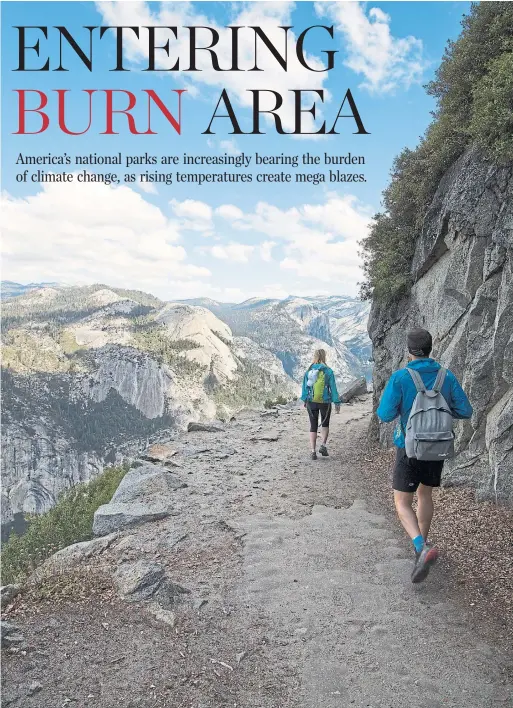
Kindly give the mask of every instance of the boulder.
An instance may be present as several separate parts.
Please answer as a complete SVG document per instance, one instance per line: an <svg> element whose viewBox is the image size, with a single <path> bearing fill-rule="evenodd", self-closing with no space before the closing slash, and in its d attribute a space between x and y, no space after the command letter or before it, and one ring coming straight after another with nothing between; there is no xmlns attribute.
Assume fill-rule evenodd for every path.
<svg viewBox="0 0 513 708"><path fill-rule="evenodd" d="M114 580L118 591L122 597L134 600L145 600L150 598L156 593L164 579L165 575L164 570L159 564L144 560L140 560L134 563L126 563L121 565L115 573Z"/></svg>
<svg viewBox="0 0 513 708"><path fill-rule="evenodd" d="M151 503L134 502L130 503L111 503L100 507L94 514L93 529L94 536L102 536L126 529L135 527L145 523L161 520L169 516L170 512L168 505L162 502L155 501Z"/></svg>
<svg viewBox="0 0 513 708"><path fill-rule="evenodd" d="M13 600L18 594L20 592L21 586L17 584L11 584L0 587L1 609L5 609Z"/></svg>
<svg viewBox="0 0 513 708"><path fill-rule="evenodd" d="M135 562L122 564L115 573L114 580L120 596L130 601L141 601L154 600L160 607L169 608L176 604L184 594L190 594L190 591L173 582L166 576L164 568L160 564L142 559Z"/></svg>
<svg viewBox="0 0 513 708"><path fill-rule="evenodd" d="M352 399L358 396L364 395L368 392L366 379L362 377L351 382L345 389L341 391L340 396L343 403L347 403Z"/></svg>
<svg viewBox="0 0 513 708"><path fill-rule="evenodd" d="M160 466L149 463L146 463L138 467L131 469L122 480L112 498L111 503L127 503L135 501L143 501L151 497L158 497L162 499L169 496L170 492L186 486L177 476L167 471Z"/></svg>
<svg viewBox="0 0 513 708"><path fill-rule="evenodd" d="M93 532L96 536L103 536L148 522L166 518L170 514L173 504L172 496L175 491L187 486L182 480L161 466L146 463L138 467L131 469L125 476L114 494L110 503L102 506L94 513Z"/></svg>
<svg viewBox="0 0 513 708"><path fill-rule="evenodd" d="M150 446L146 452L141 456L141 460L148 461L154 463L164 463L177 454L177 450L166 444L155 444Z"/></svg>
<svg viewBox="0 0 513 708"><path fill-rule="evenodd" d="M31 581L40 581L43 577L47 577L63 571L85 562L93 557L97 557L106 551L119 536L119 533L111 533L98 538L73 544L58 551L51 556L38 568L34 572L31 577Z"/></svg>
<svg viewBox="0 0 513 708"><path fill-rule="evenodd" d="M107 536L73 544L57 552L48 559L46 563L52 562L57 565L62 562L73 564L79 563L92 557L100 554L107 550L118 537L118 533L112 533Z"/></svg>
<svg viewBox="0 0 513 708"><path fill-rule="evenodd" d="M202 423L198 422L189 422L187 429L188 432L224 432L224 429L222 427L211 424Z"/></svg>

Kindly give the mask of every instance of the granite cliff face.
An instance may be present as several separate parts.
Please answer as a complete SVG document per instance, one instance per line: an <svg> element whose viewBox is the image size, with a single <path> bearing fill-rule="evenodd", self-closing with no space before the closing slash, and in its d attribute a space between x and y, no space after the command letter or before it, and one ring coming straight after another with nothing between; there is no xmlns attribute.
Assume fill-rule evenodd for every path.
<svg viewBox="0 0 513 708"><path fill-rule="evenodd" d="M152 419L163 416L166 412L166 399L167 393L173 381L173 375L168 366L160 364L145 352L129 347L123 347L112 345L108 345L93 353L95 366L93 372L82 380L82 389L89 398L97 402L104 402L112 388L128 403L143 413L146 418Z"/></svg>
<svg viewBox="0 0 513 708"><path fill-rule="evenodd" d="M451 167L442 180L426 216L423 229L417 240L412 267L413 286L410 295L394 305L373 304L369 321L369 332L374 348L374 393L376 406L390 372L406 364L405 333L412 326L425 327L433 334L434 356L457 375L475 408L472 420L457 423L457 457L447 464L445 484L474 486L480 497L513 503L513 165L498 167L485 160L477 150L469 150ZM390 440L389 426L383 426L379 434L383 442ZM370 434L378 434L377 420L373 421Z"/></svg>

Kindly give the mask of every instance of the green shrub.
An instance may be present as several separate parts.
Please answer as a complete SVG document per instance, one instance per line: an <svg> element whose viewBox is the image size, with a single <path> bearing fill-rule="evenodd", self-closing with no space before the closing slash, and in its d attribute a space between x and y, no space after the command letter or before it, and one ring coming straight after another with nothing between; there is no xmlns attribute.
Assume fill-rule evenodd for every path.
<svg viewBox="0 0 513 708"><path fill-rule="evenodd" d="M55 552L74 543L91 539L94 513L100 506L109 502L127 471L127 467L116 467L107 469L88 483L80 484L62 494L54 507L44 514L28 516L29 526L24 535L19 537L13 534L2 548L2 584L21 582L38 566Z"/></svg>
<svg viewBox="0 0 513 708"><path fill-rule="evenodd" d="M506 53L489 63L489 73L480 80L476 85L473 92L473 110L470 125L470 134L477 144L488 150L491 156L499 163L506 162L513 160L513 53Z"/></svg>
<svg viewBox="0 0 513 708"><path fill-rule="evenodd" d="M384 212L375 216L366 238L361 241L365 280L361 286L361 296L365 299L373 298L380 302L391 302L406 294L411 286L411 264L417 239L421 231L425 216L442 176L470 144L478 144L492 160L503 162L513 159L513 9L513 3L503 2L472 4L470 14L463 19L461 36L454 42L449 42L435 79L426 86L428 94L437 98L437 108L432 122L415 150L406 149L394 160L390 183L383 193Z"/></svg>

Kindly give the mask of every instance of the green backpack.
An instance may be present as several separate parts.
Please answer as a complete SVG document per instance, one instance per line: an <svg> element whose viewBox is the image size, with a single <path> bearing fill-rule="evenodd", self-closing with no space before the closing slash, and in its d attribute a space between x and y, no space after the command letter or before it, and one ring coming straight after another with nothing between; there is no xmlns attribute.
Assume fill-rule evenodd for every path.
<svg viewBox="0 0 513 708"><path fill-rule="evenodd" d="M324 369L311 369L308 373L308 379L307 384L311 391L311 398L312 402L319 403L325 402L323 396L326 383L325 373Z"/></svg>

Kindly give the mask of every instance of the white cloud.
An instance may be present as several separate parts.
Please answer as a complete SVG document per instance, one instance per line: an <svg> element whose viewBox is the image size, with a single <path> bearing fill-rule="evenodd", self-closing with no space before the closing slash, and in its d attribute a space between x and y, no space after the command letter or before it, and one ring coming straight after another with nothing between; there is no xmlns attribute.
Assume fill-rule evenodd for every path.
<svg viewBox="0 0 513 708"><path fill-rule="evenodd" d="M214 257L218 259L227 260L235 262L248 262L249 258L254 251L254 247L250 245L235 242L231 242L225 245L216 245L206 250Z"/></svg>
<svg viewBox="0 0 513 708"><path fill-rule="evenodd" d="M212 288L212 297L216 297L224 301L229 301L238 303L251 298L260 298L283 299L289 296L290 292L285 289L281 284L269 284L257 290L253 290L245 291L240 288Z"/></svg>
<svg viewBox="0 0 513 708"><path fill-rule="evenodd" d="M352 71L363 76L364 80L361 86L373 92L386 92L394 90L399 86L409 87L412 83L421 81L426 63L423 58L423 42L412 36L397 38L392 35L390 24L392 18L379 8L371 8L367 11L367 3L351 2L316 2L316 11L321 16L328 16L335 24L337 30L343 34L348 55L345 63Z"/></svg>
<svg viewBox="0 0 513 708"><path fill-rule="evenodd" d="M140 181L137 183L137 187L142 191L146 193L151 194L157 195L158 194L158 190L157 189L153 183L145 182L140 182Z"/></svg>
<svg viewBox="0 0 513 708"><path fill-rule="evenodd" d="M260 255L263 261L268 262L272 261L272 249L276 246L276 242L270 241L266 241L260 244Z"/></svg>
<svg viewBox="0 0 513 708"><path fill-rule="evenodd" d="M173 212L179 217L194 219L198 219L202 221L210 221L212 217L212 208L207 204L200 201L189 199L179 202L173 198L170 203L172 206Z"/></svg>
<svg viewBox="0 0 513 708"><path fill-rule="evenodd" d="M246 295L242 289L238 288L225 288L219 293L230 301L239 302L245 299Z"/></svg>
<svg viewBox="0 0 513 708"><path fill-rule="evenodd" d="M244 214L242 210L236 206L227 204L221 206L216 209L216 214L227 220L232 221L238 220L243 218Z"/></svg>
<svg viewBox="0 0 513 708"><path fill-rule="evenodd" d="M226 88L234 105L253 107L251 89L269 89L269 76L272 75L272 89L284 96L284 104L279 111L286 132L294 129L294 100L290 90L299 88L322 89L330 72L320 71L325 65L325 60L306 53L306 62L317 71L310 71L300 64L296 56L295 45L296 36L289 29L287 46L288 60L287 72L283 70L267 48L259 40L258 65L263 71L248 71L254 64L255 36L250 26L260 26L276 47L284 53L284 32L279 26L293 26L291 15L296 4L289 2L253 2L249 3L232 3L233 16L227 24L241 27L239 34L239 67L245 71L214 71L208 52L197 52L197 72L168 72L173 81L193 82L217 88L220 96L221 88ZM157 67L169 68L180 58L180 69L189 67L189 36L185 26L207 26L219 31L220 39L215 49L221 68L232 67L231 44L231 32L203 13L212 11L205 2L201 4L202 13L198 12L199 5L188 2L151 4L137 0L129 2L98 2L97 7L108 25L141 26L140 39L130 32L126 33L125 47L128 60L136 64L147 64L147 33L143 26L178 26L178 40L164 30L155 30L157 47L169 40L172 49L168 58L164 51L156 52ZM302 119L303 131L315 131L323 122L318 102L317 120L304 112ZM214 132L225 133L231 125L228 119L219 119L211 126ZM198 30L198 44L205 46L213 40L208 30ZM333 42L327 32L315 29L316 37L326 42L326 49L333 49ZM262 108L274 107L274 96L265 93L262 98ZM274 119L266 114L264 121L274 123ZM206 111L205 130L211 117ZM325 103L330 99L329 93L325 88ZM249 122L242 129L251 130L252 126ZM212 102L212 115L217 102Z"/></svg>
<svg viewBox="0 0 513 708"><path fill-rule="evenodd" d="M291 294L280 284L269 284L262 289L259 293L253 296L264 298L277 299L282 299L286 298Z"/></svg>
<svg viewBox="0 0 513 708"><path fill-rule="evenodd" d="M178 228L201 232L204 236L208 236L212 235L213 224L212 220L213 212L212 208L204 202L188 199L181 202L174 199L169 202L173 212L178 219Z"/></svg>
<svg viewBox="0 0 513 708"><path fill-rule="evenodd" d="M226 152L231 155L240 155L241 151L238 147L235 140L221 140L219 144L220 148Z"/></svg>
<svg viewBox="0 0 513 708"><path fill-rule="evenodd" d="M186 250L179 244L180 235L175 226L158 208L146 201L142 195L127 186L109 186L99 183L81 184L75 182L64 184L45 183L36 195L18 199L4 192L1 199L3 235L4 275L10 279L22 282L47 280L72 284L105 282L114 286L133 287L153 292L166 292L173 281L197 280L211 274L208 270L188 263Z"/></svg>
<svg viewBox="0 0 513 708"><path fill-rule="evenodd" d="M365 236L374 210L363 204L353 195L341 196L335 193L327 193L325 202L320 204L308 204L284 210L265 202L258 203L253 213L238 215L231 225L234 229L259 233L274 240L264 240L260 245L260 253L262 258L280 241L285 255L279 264L282 270L291 271L301 277L328 283L337 283L339 290L346 292L355 291L357 282L361 279L361 262L358 241ZM218 209L217 213L232 213L232 204Z"/></svg>

